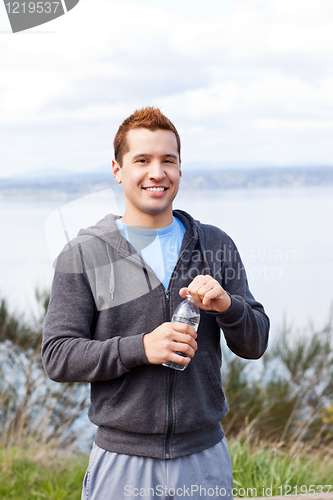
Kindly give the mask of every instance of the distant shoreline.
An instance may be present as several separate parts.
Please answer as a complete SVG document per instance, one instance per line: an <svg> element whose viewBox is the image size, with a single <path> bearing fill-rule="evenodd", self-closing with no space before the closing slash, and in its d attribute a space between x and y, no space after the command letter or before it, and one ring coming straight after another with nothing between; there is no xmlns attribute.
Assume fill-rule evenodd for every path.
<svg viewBox="0 0 333 500"><path fill-rule="evenodd" d="M239 189L270 188L316 187L333 185L333 167L273 167L269 168L214 170L195 170L190 172L184 170L182 180L182 190ZM95 192L101 190L111 188L117 192L122 190L114 179L111 171L67 175L67 176L36 178L18 178L0 179L0 195L37 195L47 194L52 197L64 196Z"/></svg>

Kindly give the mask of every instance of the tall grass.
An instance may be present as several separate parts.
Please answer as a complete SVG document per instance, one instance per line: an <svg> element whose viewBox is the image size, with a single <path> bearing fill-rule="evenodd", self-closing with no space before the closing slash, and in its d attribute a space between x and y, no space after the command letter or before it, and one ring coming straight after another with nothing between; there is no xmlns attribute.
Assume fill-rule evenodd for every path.
<svg viewBox="0 0 333 500"><path fill-rule="evenodd" d="M323 450L308 454L287 452L282 454L275 447L262 447L255 443L250 444L247 440L241 441L232 438L229 442L229 448L233 466L234 486L234 497L260 497L276 495L307 494L333 494L333 458L331 454L325 454Z"/></svg>
<svg viewBox="0 0 333 500"><path fill-rule="evenodd" d="M314 330L311 326L306 330L293 329L285 323L275 343L269 347L261 362L254 361L255 369L249 370L254 365L235 356L228 350L224 349L222 378L230 410L222 425L227 436L241 436L251 430L251 438L279 449L287 449L292 451L316 449L323 445L331 449L333 440L333 323L331 314L325 326L319 330ZM4 298L0 303L0 445L23 444L29 439L42 443L52 442L60 448L76 442L75 424L88 404L88 386L83 384L58 384L49 380L44 371L40 354L43 324L50 296L46 293L35 292L41 313L30 321L9 312Z"/></svg>
<svg viewBox="0 0 333 500"><path fill-rule="evenodd" d="M10 312L4 299L0 303L0 440L0 446L25 445L29 442L37 442L42 445L52 443L56 447L63 447L75 443L77 436L72 426L80 416L87 404L88 388L82 384L58 384L49 380L45 373L42 365L40 353L41 349L42 327L49 300L48 294L36 292L37 297L40 308L39 316L29 321Z"/></svg>
<svg viewBox="0 0 333 500"><path fill-rule="evenodd" d="M230 437L228 443L233 466L234 484L234 498L255 497L268 497L274 495L317 493L315 498L332 499L333 485L332 486L333 469L332 458L316 454L310 456L301 454L281 454L275 448L267 449L258 448L254 442L241 441ZM13 447L0 450L0 499L5 500L79 500L81 495L82 482L88 462L88 457L74 454L68 455L49 449L32 446L26 448L11 446ZM332 493L329 498L328 492Z"/></svg>
<svg viewBox="0 0 333 500"><path fill-rule="evenodd" d="M87 457L81 455L67 454L62 454L49 448L34 445L27 448L12 446L9 448L0 448L0 499L6 500L79 500L82 487L82 483L87 463Z"/></svg>
<svg viewBox="0 0 333 500"><path fill-rule="evenodd" d="M333 482L333 324L331 314L326 325L317 331L310 325L308 329L298 330L284 324L275 343L271 345L261 361L251 362L239 359L224 348L223 383L230 409L222 424L227 435L234 472L234 485L240 492L239 496L264 496L267 488L270 495L296 493L295 487L304 486L302 493L311 485L327 485ZM38 317L28 320L9 311L5 300L0 301L0 470L1 474L0 499L79 499L88 457L74 454L79 434L75 426L88 402L88 387L83 384L58 384L50 381L44 372L40 354L43 323L49 300L47 293L37 293L40 310Z"/></svg>
<svg viewBox="0 0 333 500"><path fill-rule="evenodd" d="M236 357L229 352L224 352L223 383L230 409L222 424L228 436L239 436L250 431L252 439L266 446L273 446L278 449L287 449L293 453L299 450L316 450L323 446L333 450L333 325L331 314L327 323L322 329L316 330L310 325L306 330L296 330L284 325L275 343L269 347L263 358L262 363L256 361L255 369L249 372L249 367L253 368L253 364Z"/></svg>

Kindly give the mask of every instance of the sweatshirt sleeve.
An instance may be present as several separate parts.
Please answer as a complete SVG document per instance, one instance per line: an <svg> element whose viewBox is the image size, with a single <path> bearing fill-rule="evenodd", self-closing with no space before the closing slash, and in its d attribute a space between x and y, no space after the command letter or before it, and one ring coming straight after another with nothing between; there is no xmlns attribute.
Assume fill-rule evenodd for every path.
<svg viewBox="0 0 333 500"><path fill-rule="evenodd" d="M236 355L246 359L258 359L263 355L267 347L270 322L261 304L255 300L249 289L245 270L238 251L233 241L229 237L228 248L229 251L225 253L227 257L223 262L222 271L222 285L225 290L231 297L231 304L228 310L222 313L210 313L216 316L216 320L223 332L228 346Z"/></svg>
<svg viewBox="0 0 333 500"><path fill-rule="evenodd" d="M108 380L121 376L132 368L144 364L148 364L143 345L143 334L135 335L126 337L116 336L102 341L93 339L93 330L99 313L96 306L89 282L82 265L79 246L73 246L62 253L58 259L52 286L50 302L43 330L42 358L45 371L52 380L59 382L91 382Z"/></svg>

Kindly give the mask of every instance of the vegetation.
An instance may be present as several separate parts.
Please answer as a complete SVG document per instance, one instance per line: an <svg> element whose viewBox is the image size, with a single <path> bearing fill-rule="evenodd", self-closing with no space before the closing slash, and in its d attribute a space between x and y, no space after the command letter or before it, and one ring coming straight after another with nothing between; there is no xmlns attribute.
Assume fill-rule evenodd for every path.
<svg viewBox="0 0 333 500"><path fill-rule="evenodd" d="M9 312L5 300L1 300L0 307L0 423L0 446L20 445L24 446L31 442L37 442L41 444L52 444L58 448L63 448L75 443L77 438L73 425L81 415L83 410L87 405L88 391L86 386L82 384L58 384L49 380L44 371L40 354L41 350L42 328L49 300L48 294L36 292L40 310L39 317L30 322Z"/></svg>
<svg viewBox="0 0 333 500"><path fill-rule="evenodd" d="M308 331L298 331L284 325L276 343L270 346L263 358L260 371L257 360L255 374L248 371L253 365L233 355L229 351L224 353L225 366L222 373L223 383L230 409L223 423L227 435L232 436L238 435L250 426L252 438L258 440L262 445L271 446L292 452L318 450L322 445L333 449L333 323L331 314L328 322L321 330L317 331L310 327Z"/></svg>
<svg viewBox="0 0 333 500"><path fill-rule="evenodd" d="M280 454L274 449L261 449L255 446L250 446L248 441L241 442L230 437L228 442L234 470L234 496L238 498L301 493L321 492L317 485L324 485L323 494L329 491L328 485L332 484L332 459L317 455L311 456L300 454ZM43 448L32 446L24 448L14 446L8 449L3 448L0 452L0 498L4 500L79 500L81 496L82 483L89 457L75 454L67 455L44 446ZM331 485L330 492L333 490Z"/></svg>
<svg viewBox="0 0 333 500"><path fill-rule="evenodd" d="M284 325L277 342L271 346L261 361L252 362L239 359L224 348L223 383L230 408L229 413L223 422L233 463L235 496L246 497L280 495L319 492L319 484L333 492L333 380L332 316L325 327L318 331L310 327L307 331L299 331ZM43 368L40 355L42 326L48 304L48 293L36 293L41 308L39 316L30 321L10 313L4 299L0 303L0 445L0 498L5 500L18 499L79 500L83 478L89 458L77 452L78 432L75 425L81 417L83 409L87 406L88 388L82 384L57 384L48 380Z"/></svg>
<svg viewBox="0 0 333 500"><path fill-rule="evenodd" d="M265 496L295 494L312 494L333 493L333 323L331 314L327 323L321 330L316 330L311 326L305 331L296 330L284 325L276 343L270 346L262 361L260 372L256 361L256 372L251 372L252 362L244 361L224 349L223 383L230 409L222 424L229 439L229 445L234 471L234 486L239 492L239 496Z"/></svg>
<svg viewBox="0 0 333 500"><path fill-rule="evenodd" d="M323 455L323 450L319 450L310 454L304 453L293 453L289 450L283 454L273 447L264 448L255 442L250 444L248 440L242 441L234 438L228 443L233 466L234 486L234 497L259 497L280 495L305 494L322 494L333 493L332 475L333 469L333 462L331 453Z"/></svg>
<svg viewBox="0 0 333 500"><path fill-rule="evenodd" d="M71 454L65 454L44 445L42 446L31 445L27 448L12 446L9 448L2 448L0 452L0 473L1 477L0 486L0 499L5 500L79 500L81 495L82 483L88 460L86 456Z"/></svg>

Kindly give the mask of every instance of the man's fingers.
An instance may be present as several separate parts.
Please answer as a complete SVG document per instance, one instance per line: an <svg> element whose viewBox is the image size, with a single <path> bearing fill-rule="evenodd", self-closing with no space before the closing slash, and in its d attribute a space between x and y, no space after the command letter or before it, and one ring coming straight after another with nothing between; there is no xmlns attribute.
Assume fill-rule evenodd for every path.
<svg viewBox="0 0 333 500"><path fill-rule="evenodd" d="M175 353L170 354L170 361L172 361L176 363L184 365L188 365L190 362L192 358L193 357L187 356L188 355L183 356L177 352L173 352Z"/></svg>
<svg viewBox="0 0 333 500"><path fill-rule="evenodd" d="M215 311L222 312L228 309L231 304L231 300L229 296L222 287L219 282L209 275L198 275L192 280L187 289L199 307L205 310L209 310L211 309Z"/></svg>
<svg viewBox="0 0 333 500"><path fill-rule="evenodd" d="M191 326L184 323L176 322L166 322L161 325L151 332L144 335L143 342L145 353L149 362L153 364L160 364L172 360L178 363L177 359L171 359L170 356L174 358L174 354L178 351L189 357L187 362L182 364L188 364L189 360L193 357L197 348L197 344L195 340L197 333Z"/></svg>
<svg viewBox="0 0 333 500"><path fill-rule="evenodd" d="M191 358L193 357L197 349L197 344L195 340L190 336L186 335L181 335L181 333L179 337L178 335L170 345L171 350L174 352L180 352L187 356Z"/></svg>
<svg viewBox="0 0 333 500"><path fill-rule="evenodd" d="M210 290L218 285L219 287L220 285L219 284L215 279L208 275L199 275L194 278L194 279L190 284L188 288L189 293L191 294L194 299L196 298L194 297L199 297L201 301L205 294L206 293Z"/></svg>
<svg viewBox="0 0 333 500"><path fill-rule="evenodd" d="M171 350L176 353L179 352L183 353L185 355L190 357L192 359L195 354L196 348L194 348L190 345L186 343L178 342L174 342L171 347Z"/></svg>
<svg viewBox="0 0 333 500"><path fill-rule="evenodd" d="M211 300L219 299L223 297L223 291L221 294L221 289L217 287L215 287L206 291L203 297L202 301L203 305L207 305L209 304ZM200 290L199 293L201 292Z"/></svg>
<svg viewBox="0 0 333 500"><path fill-rule="evenodd" d="M171 324L174 330L181 333L190 335L193 339L197 338L197 333L195 329L191 326L186 323L180 322L172 322Z"/></svg>
<svg viewBox="0 0 333 500"><path fill-rule="evenodd" d="M197 333L193 328L186 324L177 322L173 322L175 323L170 323L175 327L176 327L172 336L173 343L172 346L172 350L179 351L183 352L193 358L195 352L197 349L197 343L195 339L197 337Z"/></svg>

